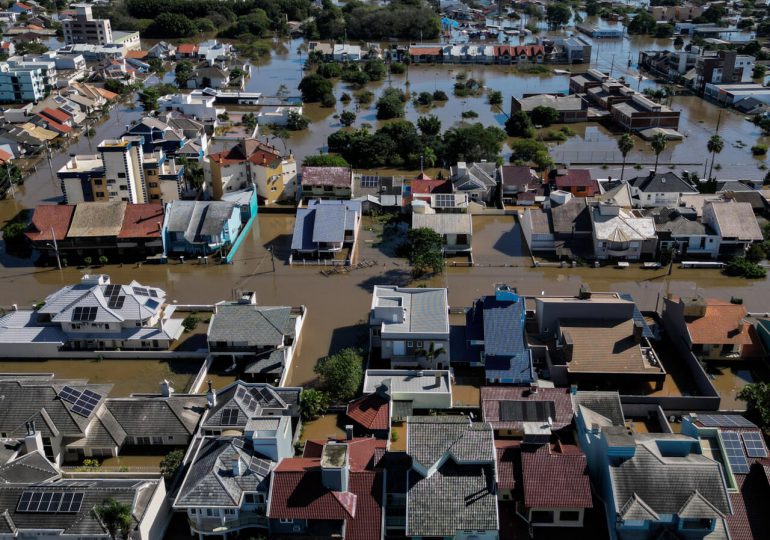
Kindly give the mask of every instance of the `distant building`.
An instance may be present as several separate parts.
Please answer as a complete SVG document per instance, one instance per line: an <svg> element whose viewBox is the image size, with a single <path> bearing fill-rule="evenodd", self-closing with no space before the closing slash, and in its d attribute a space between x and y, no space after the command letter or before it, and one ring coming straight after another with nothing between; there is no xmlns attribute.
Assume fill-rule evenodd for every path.
<svg viewBox="0 0 770 540"><path fill-rule="evenodd" d="M352 260L360 227L361 217L361 201L341 200L311 200L306 208L298 208L291 243L292 257L291 261L302 259L316 260L334 258L342 253L347 248L351 252L345 256L348 263Z"/></svg>
<svg viewBox="0 0 770 540"><path fill-rule="evenodd" d="M538 107L546 107L555 109L558 113L557 123L569 123L586 122L588 110L587 104L580 96L564 96L549 94L535 94L518 99L514 97L511 98L511 113L523 111L529 114L534 109Z"/></svg>
<svg viewBox="0 0 770 540"><path fill-rule="evenodd" d="M736 50L707 51L697 57L695 67L695 77L692 84L695 91L703 94L708 84L718 85L723 84L751 83L755 57L746 55L738 55Z"/></svg>
<svg viewBox="0 0 770 540"><path fill-rule="evenodd" d="M65 44L87 43L91 44L104 45L113 42L113 38L109 19L94 19L91 6L87 4L74 4L75 12L73 16L62 19L62 24Z"/></svg>
<svg viewBox="0 0 770 540"><path fill-rule="evenodd" d="M655 255L657 247L657 238L654 220L650 217L646 217L640 212L605 203L589 208L593 230L594 256L601 260L638 260Z"/></svg>
<svg viewBox="0 0 770 540"><path fill-rule="evenodd" d="M472 216L467 213L422 213L414 212L412 216L412 228L427 228L441 235L444 255L470 254L472 250L472 237L473 233Z"/></svg>
<svg viewBox="0 0 770 540"><path fill-rule="evenodd" d="M37 102L45 97L45 81L41 69L33 67L12 67L6 63L0 63L0 102L8 103L29 102Z"/></svg>
<svg viewBox="0 0 770 540"><path fill-rule="evenodd" d="M207 256L233 245L241 231L242 219L241 208L235 202L219 201L185 201L177 200L167 205L163 229L164 249L167 255L176 254L191 256Z"/></svg>
<svg viewBox="0 0 770 540"><path fill-rule="evenodd" d="M315 199L350 199L352 194L352 171L347 167L324 167L306 166L302 168L301 184L302 196L304 200Z"/></svg>

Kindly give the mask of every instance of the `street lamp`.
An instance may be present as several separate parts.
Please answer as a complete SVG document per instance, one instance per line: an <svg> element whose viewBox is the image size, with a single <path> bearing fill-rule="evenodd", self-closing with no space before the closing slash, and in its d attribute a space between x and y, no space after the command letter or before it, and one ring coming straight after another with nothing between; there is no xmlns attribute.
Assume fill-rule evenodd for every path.
<svg viewBox="0 0 770 540"><path fill-rule="evenodd" d="M58 270L62 270L62 267L57 243L53 226L50 227L52 238L53 244L50 243L46 244L49 247L53 247L55 252L57 263Z"/></svg>

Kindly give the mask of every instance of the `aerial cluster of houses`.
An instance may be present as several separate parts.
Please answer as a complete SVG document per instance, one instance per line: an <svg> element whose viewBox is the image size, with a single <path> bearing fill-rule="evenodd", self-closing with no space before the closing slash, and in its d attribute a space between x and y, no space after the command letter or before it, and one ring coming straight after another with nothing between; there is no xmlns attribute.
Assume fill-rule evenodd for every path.
<svg viewBox="0 0 770 540"><path fill-rule="evenodd" d="M679 127L680 111L676 111L661 103L654 101L640 92L631 88L625 80L616 79L596 69L589 69L586 73L571 75L569 85L569 94L547 93L524 94L521 98L512 97L511 112L523 111L529 114L538 107L550 107L558 112L558 123L575 123L593 121L609 120L624 130L637 132L648 138L659 132L665 133L668 138L681 138L680 134L676 131Z"/></svg>
<svg viewBox="0 0 770 540"><path fill-rule="evenodd" d="M343 407L344 436L302 439L303 388L285 386L285 375L300 339L306 308L257 305L254 294L214 305L207 338L209 354L231 359L242 377L217 389L202 379L194 391L179 392L162 380L159 392L110 398L111 385L44 375L5 376L0 380L0 394L11 404L0 417L0 502L4 509L3 534L17 537L32 533L84 539L104 536L108 526L94 510L110 498L132 507L128 539L160 539L174 513L200 538L260 531L279 538L504 538L535 537L556 533L581 537L654 539L686 532L685 538L762 538L770 532L770 519L760 509L770 492L767 449L761 429L738 413L717 412L725 406L705 370L710 362L760 362L770 341L768 317L748 314L741 304L700 297L666 297L661 316L641 312L630 295L592 292L584 286L578 296L525 296L502 284L463 309L459 327L444 288L374 287L368 321L370 348L361 394ZM105 276L92 276L52 294L35 310L19 310L0 318L2 354L23 347L10 341L25 336L31 349L41 339L59 338L59 347L94 352L134 346L167 332L168 340L151 345L166 348L181 326L163 290L138 284L116 285ZM129 470L116 475L97 469L78 474L69 464L130 454L138 449L151 456L182 448L185 456L173 479ZM482 370L485 382L472 398L453 372L463 366ZM693 380L695 390L686 393L679 385Z"/></svg>

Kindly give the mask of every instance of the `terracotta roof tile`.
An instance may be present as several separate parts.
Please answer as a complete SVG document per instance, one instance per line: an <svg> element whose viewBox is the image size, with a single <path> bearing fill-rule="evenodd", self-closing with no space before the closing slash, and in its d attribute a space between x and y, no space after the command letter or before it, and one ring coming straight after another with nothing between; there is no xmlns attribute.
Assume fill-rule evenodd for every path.
<svg viewBox="0 0 770 540"><path fill-rule="evenodd" d="M365 395L350 402L347 407L347 416L360 425L369 430L388 430L390 420L389 409L389 399L377 393L373 393Z"/></svg>
<svg viewBox="0 0 770 540"><path fill-rule="evenodd" d="M598 181L591 178L589 169L570 169L562 174L556 176L555 183L557 188L561 189L575 187L586 187L586 196L592 196L600 192Z"/></svg>
<svg viewBox="0 0 770 540"><path fill-rule="evenodd" d="M761 464L752 466L749 474L736 476L738 491L730 493L730 497L733 513L726 518L731 540L754 540L770 538L770 515L767 511L766 501L770 498L770 490Z"/></svg>
<svg viewBox="0 0 770 540"><path fill-rule="evenodd" d="M412 194L448 193L451 193L452 189L452 185L451 181L445 180L433 180L429 179L423 180L417 179L411 181L411 190Z"/></svg>
<svg viewBox="0 0 770 540"><path fill-rule="evenodd" d="M32 218L30 228L25 234L32 241L52 241L51 227L52 228L57 241L64 240L66 237L73 214L75 209L75 205L40 205L35 208Z"/></svg>
<svg viewBox="0 0 770 540"><path fill-rule="evenodd" d="M692 344L715 344L758 345L758 340L754 328L743 320L747 313L744 306L716 299L706 299L706 311L704 316L687 320L686 323Z"/></svg>
<svg viewBox="0 0 770 540"><path fill-rule="evenodd" d="M349 462L351 467L351 471L360 471L371 470L374 465L375 455L378 449L386 448L386 441L369 437L359 437L350 441L338 440L338 442L347 442L349 449ZM330 441L326 440L310 440L306 442L303 454L303 459L320 459L324 445Z"/></svg>
<svg viewBox="0 0 770 540"><path fill-rule="evenodd" d="M409 50L409 54L413 56L423 56L421 55L437 56L441 54L441 47L411 47Z"/></svg>
<svg viewBox="0 0 770 540"><path fill-rule="evenodd" d="M40 111L42 115L49 117L57 122L62 123L69 121L72 117L60 109L45 108Z"/></svg>
<svg viewBox="0 0 770 540"><path fill-rule="evenodd" d="M198 47L196 44L186 43L182 43L177 48L177 52L181 54L192 54L198 51Z"/></svg>
<svg viewBox="0 0 770 540"><path fill-rule="evenodd" d="M534 449L529 445L521 445L522 472L524 488L524 503L527 508L591 508L593 504L588 474L586 457L575 446L558 443L556 445L544 444Z"/></svg>
<svg viewBox="0 0 770 540"><path fill-rule="evenodd" d="M521 442L517 440L496 440L495 445L497 458L498 488L512 490L516 487L516 463L519 453L519 449Z"/></svg>
<svg viewBox="0 0 770 540"><path fill-rule="evenodd" d="M148 203L144 204L130 204L126 206L122 227L118 234L118 238L160 238L161 233L159 224L162 224L164 215L163 209L163 205L159 203Z"/></svg>
<svg viewBox="0 0 770 540"><path fill-rule="evenodd" d="M519 430L523 429L522 420L513 419L514 417L507 419L504 410L506 402L528 402L537 401L554 403L555 416L553 420L552 430L557 431L572 424L573 414L571 398L569 389L559 388L539 388L536 393L532 393L529 387L523 386L513 386L509 387L497 386L481 387L480 395L482 406L482 416L483 420L490 423L494 429L502 429Z"/></svg>

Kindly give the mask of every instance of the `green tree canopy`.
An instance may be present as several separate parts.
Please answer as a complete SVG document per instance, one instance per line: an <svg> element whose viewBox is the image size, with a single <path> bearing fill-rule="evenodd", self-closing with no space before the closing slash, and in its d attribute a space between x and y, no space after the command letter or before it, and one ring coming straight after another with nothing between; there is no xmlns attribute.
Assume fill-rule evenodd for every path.
<svg viewBox="0 0 770 540"><path fill-rule="evenodd" d="M147 29L145 33L147 37L168 38L176 38L194 36L198 30L194 22L186 16L182 14L161 13L157 15L152 23Z"/></svg>
<svg viewBox="0 0 770 540"><path fill-rule="evenodd" d="M302 390L301 399L301 414L304 421L312 420L317 418L325 413L329 406L329 396L324 391L312 388Z"/></svg>
<svg viewBox="0 0 770 540"><path fill-rule="evenodd" d="M314 73L306 76L302 79L299 85L299 89L302 95L302 100L309 103L316 102L320 102L324 96L332 93L333 87L333 83L320 75Z"/></svg>
<svg viewBox="0 0 770 540"><path fill-rule="evenodd" d="M378 100L376 105L377 111L377 119L382 120L402 117L404 114L404 103L406 99L405 95L401 90L394 88L387 88Z"/></svg>
<svg viewBox="0 0 770 540"><path fill-rule="evenodd" d="M475 162L485 160L495 162L501 151L503 142L506 138L505 132L499 128L492 126L485 127L480 122L451 128L444 133L444 157L447 162L452 163L459 161Z"/></svg>
<svg viewBox="0 0 770 540"><path fill-rule="evenodd" d="M440 234L429 228L415 228L408 230L407 240L408 256L414 276L420 276L432 273L438 273L442 271L444 267L443 246L443 241Z"/></svg>
<svg viewBox="0 0 770 540"><path fill-rule="evenodd" d="M417 126L422 134L428 136L435 136L439 134L441 130L441 121L437 116L433 115L429 115L425 116L420 116L417 121Z"/></svg>
<svg viewBox="0 0 770 540"><path fill-rule="evenodd" d="M342 156L329 154L318 154L305 156L302 162L303 166L341 167L349 167L349 164Z"/></svg>
<svg viewBox="0 0 770 540"><path fill-rule="evenodd" d="M569 5L565 3L558 2L549 4L546 9L546 20L551 29L555 29L568 24L572 15L572 11Z"/></svg>
<svg viewBox="0 0 770 540"><path fill-rule="evenodd" d="M532 121L536 125L545 126L545 127L549 126L553 123L557 122L559 118L559 114L557 110L551 107L541 105L536 107L529 113Z"/></svg>
<svg viewBox="0 0 770 540"><path fill-rule="evenodd" d="M358 350L353 348L347 348L320 360L313 370L319 377L322 389L327 392L333 402L338 403L349 401L357 394L363 379L363 359Z"/></svg>
<svg viewBox="0 0 770 540"><path fill-rule="evenodd" d="M124 540L128 540L130 534L133 527L132 509L131 505L120 502L112 498L108 498L99 505L93 508L92 513L102 524L106 529L112 540L118 539L118 533L120 533Z"/></svg>
<svg viewBox="0 0 770 540"><path fill-rule="evenodd" d="M527 113L523 111L516 111L505 121L505 130L508 135L514 137L519 137L530 138L534 137L535 132L532 121Z"/></svg>
<svg viewBox="0 0 770 540"><path fill-rule="evenodd" d="M168 453L160 462L160 472L167 481L172 481L182 464L184 457L184 451L179 448Z"/></svg>
<svg viewBox="0 0 770 540"><path fill-rule="evenodd" d="M746 385L738 392L738 398L745 401L747 406L746 414L749 419L767 432L770 428L770 384L766 382L759 382Z"/></svg>

